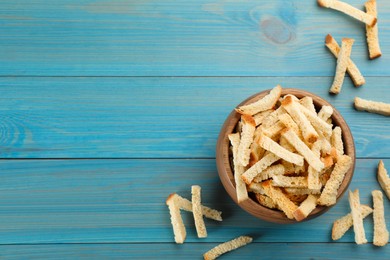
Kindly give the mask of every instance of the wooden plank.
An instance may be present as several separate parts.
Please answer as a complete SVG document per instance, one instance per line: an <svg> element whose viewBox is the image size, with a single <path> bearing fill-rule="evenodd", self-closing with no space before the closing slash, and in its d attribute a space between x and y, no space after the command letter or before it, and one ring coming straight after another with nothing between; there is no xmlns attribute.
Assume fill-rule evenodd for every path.
<svg viewBox="0 0 390 260"><path fill-rule="evenodd" d="M232 109L248 96L273 87L279 83L285 87L298 88L310 91L328 100L338 109L345 118L351 129L356 143L357 157L390 157L390 151L386 145L390 121L384 116L355 111L352 105L354 95L369 99L384 101L390 100L387 77L368 78L367 86L356 89L347 81L341 94L337 96L330 96L327 92L333 78L327 77L303 78L299 77L277 78L111 78L57 78L35 77L19 78L0 78L1 97L0 116L1 131L0 146L0 157L5 158L190 158L198 157L209 158L215 157L215 146L219 131L225 119Z"/></svg>
<svg viewBox="0 0 390 260"><path fill-rule="evenodd" d="M161 258L172 259L176 258L183 259L201 259L203 254L209 249L217 245L216 243L186 243L182 245L176 245L172 243L164 243L162 244L150 243L144 244L70 244L48 245L20 245L16 246L10 245L0 246L0 256L6 256L6 259L14 260L21 259L110 259L152 259ZM390 252L390 246L378 249L372 245L360 246L348 243L305 243L301 244L293 243L253 243L247 246L223 255L223 259L247 259L251 258L258 259L260 251L261 253L261 259L307 259L327 259L342 260L352 258L357 260L366 259L387 259Z"/></svg>
<svg viewBox="0 0 390 260"><path fill-rule="evenodd" d="M342 37L351 37L356 39L351 55L365 76L377 76L390 75L388 67L390 56L387 51L390 47L389 25L390 5L385 1L378 1L380 40L384 56L374 61L369 61L365 39L365 32L363 24L338 12L318 7L315 1L286 0L274 1L232 1L196 0L179 2L172 0L127 1L121 0L102 1L84 0L60 0L50 3L44 0L4 0L0 2L1 33L2 37L0 44L0 75L22 75L83 76L87 75L104 76L257 76L330 76L334 74L335 60L324 46L324 38L329 33L333 34L339 42ZM358 0L349 0L348 3L362 9L364 1Z"/></svg>
<svg viewBox="0 0 390 260"><path fill-rule="evenodd" d="M367 78L367 85L357 89L347 80L341 94L333 96L328 95L328 89L332 81L332 77L275 77L223 78L205 77L177 78L157 77L106 78L82 77L78 78L46 77L2 77L0 81L1 94L0 119L0 157L5 158L170 158L211 158L215 156L215 147L218 134L225 119L232 109L248 96L273 87L279 83L284 87L299 88L312 92L326 99L339 109L352 130L356 145L358 157L389 157L388 135L389 123L388 118L378 115L355 111L352 105L354 96L386 102L390 99L388 88L389 77Z"/></svg>
<svg viewBox="0 0 390 260"><path fill-rule="evenodd" d="M186 242L200 243L211 242L222 242L230 238L244 234L253 234L258 242L331 242L330 231L333 221L349 212L349 205L346 196L334 207L325 214L311 221L294 225L281 225L268 223L251 216L233 203L224 190L218 178L214 159L172 160L158 160L132 159L134 160L0 160L1 179L0 186L0 244L63 243L128 243L154 243L173 242L173 234L168 209L164 201L170 193L175 192L187 198L191 198L190 186L196 184L202 186L202 200L203 204L223 211L223 223L206 219L208 234L207 239L197 239L193 218L190 212L181 213L188 231ZM350 189L360 189L361 203L371 204L371 190L380 188L375 177L376 166L379 160L367 159L359 159L357 163L354 177ZM367 239L372 242L373 231L372 218L368 217L364 222ZM351 229L340 242L354 242L354 235ZM390 202L385 198L386 221L390 219ZM390 166L390 159L385 159L385 165Z"/></svg>

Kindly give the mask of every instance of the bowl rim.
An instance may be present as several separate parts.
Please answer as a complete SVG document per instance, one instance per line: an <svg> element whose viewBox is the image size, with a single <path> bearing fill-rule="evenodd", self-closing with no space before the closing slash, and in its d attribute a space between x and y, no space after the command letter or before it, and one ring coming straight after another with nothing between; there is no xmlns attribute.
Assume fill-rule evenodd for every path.
<svg viewBox="0 0 390 260"><path fill-rule="evenodd" d="M299 223L305 221L315 218L329 210L332 206L336 205L346 191L353 177L356 161L356 154L353 136L349 127L345 120L337 109L327 101L319 96L310 92L304 90L293 88L282 88L281 96L292 94L299 98L306 96L311 97L316 108L323 105L331 106L333 110L332 119L333 126L339 126L342 130L342 137L344 145L344 153L348 155L352 158L352 165L346 174L339 188L337 196L337 200L335 205L329 206L317 206L315 210L305 219L299 222L294 219L288 219L282 211L270 209L262 205L250 198L244 202L238 203L237 201L233 171L231 167L229 151L230 144L228 136L234 129L239 120L241 115L233 109L224 122L218 137L216 149L216 161L218 173L221 181L226 191L236 204L255 217L271 222L285 224ZM257 93L249 97L236 106L238 107L247 104L255 102L269 93L271 88Z"/></svg>

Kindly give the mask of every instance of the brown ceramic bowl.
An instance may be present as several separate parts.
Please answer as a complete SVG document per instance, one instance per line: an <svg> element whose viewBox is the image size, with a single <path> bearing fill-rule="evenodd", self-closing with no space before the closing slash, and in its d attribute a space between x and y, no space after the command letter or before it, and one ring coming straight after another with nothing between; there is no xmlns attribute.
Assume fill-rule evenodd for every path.
<svg viewBox="0 0 390 260"><path fill-rule="evenodd" d="M283 212L277 210L273 210L263 206L251 198L239 204L237 202L233 170L230 163L230 159L229 149L230 145L228 135L233 132L240 118L240 114L233 110L227 118L220 132L216 149L216 159L219 176L225 189L232 199L242 208L249 213L258 218L271 222L285 224L294 223L298 223L296 220L288 219ZM349 155L353 161L353 165L347 173L338 191L337 200L338 201L347 189L352 179L355 166L355 148L353 138L350 130L347 124L339 112L332 106L332 107L334 111L332 117L334 127L335 126L340 126L342 130L345 154ZM317 111L324 105L331 106L327 101L309 92L296 89L282 89L282 96L288 94L292 94L299 98L307 96L312 98ZM262 98L269 93L270 90L266 90L250 97L237 106L252 103ZM319 216L331 208L329 207L318 206L305 220L309 220Z"/></svg>

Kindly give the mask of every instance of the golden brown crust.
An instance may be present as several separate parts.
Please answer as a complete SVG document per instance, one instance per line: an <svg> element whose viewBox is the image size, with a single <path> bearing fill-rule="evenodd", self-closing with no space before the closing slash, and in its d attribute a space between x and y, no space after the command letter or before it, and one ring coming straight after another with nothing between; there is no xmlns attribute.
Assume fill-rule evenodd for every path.
<svg viewBox="0 0 390 260"><path fill-rule="evenodd" d="M326 2L325 2L322 0L317 0L317 4L321 7L327 7Z"/></svg>
<svg viewBox="0 0 390 260"><path fill-rule="evenodd" d="M166 200L166 204L168 205L173 198L174 200L174 198L176 194L177 193L173 193L169 195Z"/></svg>
<svg viewBox="0 0 390 260"><path fill-rule="evenodd" d="M331 155L327 155L327 156L321 158L321 160L324 164L325 168L328 168L332 166L333 164L333 157Z"/></svg>
<svg viewBox="0 0 390 260"><path fill-rule="evenodd" d="M256 127L256 125L255 121L251 115L246 114L242 114L242 116L241 117L243 121L247 124L249 124L255 127Z"/></svg>
<svg viewBox="0 0 390 260"><path fill-rule="evenodd" d="M333 36L332 38L331 34L328 34L325 39L325 43L328 44L332 42L333 40Z"/></svg>

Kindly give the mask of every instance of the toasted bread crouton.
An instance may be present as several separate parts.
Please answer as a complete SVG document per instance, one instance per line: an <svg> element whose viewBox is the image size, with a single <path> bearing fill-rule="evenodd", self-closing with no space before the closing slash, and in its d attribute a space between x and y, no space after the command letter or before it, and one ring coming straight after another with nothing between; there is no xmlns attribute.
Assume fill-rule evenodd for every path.
<svg viewBox="0 0 390 260"><path fill-rule="evenodd" d="M352 227L353 223L352 214L350 213L334 221L332 229L332 240L337 240L339 239ZM372 208L366 205L361 205L360 208L363 219L369 215L373 212Z"/></svg>
<svg viewBox="0 0 390 260"><path fill-rule="evenodd" d="M292 177L280 175L279 175L272 177L272 185L276 187L280 187L297 188L308 188L308 184L307 179L308 178L300 176L298 177Z"/></svg>
<svg viewBox="0 0 390 260"><path fill-rule="evenodd" d="M330 106L324 105L320 110L317 115L320 119L326 122L332 115L333 113L333 108Z"/></svg>
<svg viewBox="0 0 390 260"><path fill-rule="evenodd" d="M324 164L321 161L306 145L302 140L300 140L293 130L290 129L282 134L298 152L300 154L303 156L309 165L319 172L324 168Z"/></svg>
<svg viewBox="0 0 390 260"><path fill-rule="evenodd" d="M266 181L261 183L264 189L266 195L271 198L274 202L276 202L279 208L285 213L288 218L293 219L293 213L298 207L290 200L288 198L282 191L279 187L274 187L271 185L271 181Z"/></svg>
<svg viewBox="0 0 390 260"><path fill-rule="evenodd" d="M271 198L274 202L276 202L278 206L286 215L289 219L293 219L294 218L293 213L298 207L290 200L286 197L286 195L282 192L280 188L271 186L271 181L266 181L261 183L264 189L266 195Z"/></svg>
<svg viewBox="0 0 390 260"><path fill-rule="evenodd" d="M279 116L279 118L280 122L284 124L285 128L289 128L293 130L300 138L303 138L300 130L298 126L288 113L285 113ZM289 151L294 151L292 150L291 150ZM281 145L284 147L282 144Z"/></svg>
<svg viewBox="0 0 390 260"><path fill-rule="evenodd" d="M272 153L266 154L263 158L242 174L242 179L243 179L245 183L249 185L256 176L268 167L275 162L280 159L279 157Z"/></svg>
<svg viewBox="0 0 390 260"><path fill-rule="evenodd" d="M370 59L374 59L379 57L382 55L379 43L378 36L378 27L377 22L376 24L372 26L366 25L366 34L369 53L369 55ZM368 0L365 4L365 6L367 14L371 15L377 18L377 7L376 0Z"/></svg>
<svg viewBox="0 0 390 260"><path fill-rule="evenodd" d="M176 201L174 194L170 194L172 195L169 195L166 201L166 203L168 206L171 218L171 222L173 229L175 242L179 244L183 244L186 237L186 230L180 213L180 209L177 204Z"/></svg>
<svg viewBox="0 0 390 260"><path fill-rule="evenodd" d="M382 160L380 160L378 165L377 178L378 182L388 198L390 201L390 179L386 169Z"/></svg>
<svg viewBox="0 0 390 260"><path fill-rule="evenodd" d="M355 108L360 111L366 111L371 113L375 113L387 116L390 116L390 105L389 103L379 102L362 99L358 97L355 97L354 102Z"/></svg>
<svg viewBox="0 0 390 260"><path fill-rule="evenodd" d="M314 107L313 99L311 97L307 96L304 97L299 100L299 102L300 104L307 109L313 113L317 113L316 110L315 105Z"/></svg>
<svg viewBox="0 0 390 260"><path fill-rule="evenodd" d="M306 116L302 113L294 100L291 96L286 96L282 102L282 107L289 113L292 118L300 128L301 131L304 139L306 142L313 143L318 139L318 134L310 123Z"/></svg>
<svg viewBox="0 0 390 260"><path fill-rule="evenodd" d="M201 205L203 215L207 218L212 219L218 221L222 221L222 212L208 207L203 205ZM188 211L189 212L193 212L192 206L192 202L176 194L172 194L172 196L176 201L177 206L182 210Z"/></svg>
<svg viewBox="0 0 390 260"><path fill-rule="evenodd" d="M284 124L281 122L279 121L272 126L267 128L263 128L262 131L262 133L266 136L267 136L272 139L278 139L279 135L280 137L280 132L285 128Z"/></svg>
<svg viewBox="0 0 390 260"><path fill-rule="evenodd" d="M255 129L256 127L255 122L252 116L248 115L242 115L241 119L243 123L240 143L238 148L237 159L238 163L245 167L246 166L248 165L250 157L250 147L253 141Z"/></svg>
<svg viewBox="0 0 390 260"><path fill-rule="evenodd" d="M303 165L303 157L297 154L290 152L268 137L263 135L260 139L260 144L264 149L273 153L279 157L287 161L297 165Z"/></svg>
<svg viewBox="0 0 390 260"><path fill-rule="evenodd" d="M321 193L321 191L320 189L316 189L300 188L284 188L284 189L287 193L299 195L309 195L311 194L316 195Z"/></svg>
<svg viewBox="0 0 390 260"><path fill-rule="evenodd" d="M361 209L359 194L359 190L355 190L354 192L349 191L349 202L351 210L351 213L353 221L353 225L355 236L355 240L356 244L363 244L367 243L367 241L363 224L363 219Z"/></svg>
<svg viewBox="0 0 390 260"><path fill-rule="evenodd" d="M327 137L331 136L332 132L332 126L327 123L319 118L317 114L318 113L312 112L308 109L301 105L297 105L315 129L317 133L323 133L324 136Z"/></svg>
<svg viewBox="0 0 390 260"><path fill-rule="evenodd" d="M288 199L294 203L295 205L299 206L303 201L307 199L308 195L309 194L293 194L285 192L285 188L281 188L284 190L284 193Z"/></svg>
<svg viewBox="0 0 390 260"><path fill-rule="evenodd" d="M306 199L307 200L304 200L293 214L295 219L298 221L302 221L303 220L315 209L317 204L318 196L313 195L309 195Z"/></svg>
<svg viewBox="0 0 390 260"><path fill-rule="evenodd" d="M256 126L257 126L261 125L264 121L264 119L270 115L274 110L272 109L268 109L270 110L266 110L258 113L254 115L253 116L253 117L255 121Z"/></svg>
<svg viewBox="0 0 390 260"><path fill-rule="evenodd" d="M320 176L320 172L316 170L311 166L309 166L308 169L308 179L307 177L308 183L308 188L314 190L322 189L321 188L322 185L321 185L319 177ZM320 156L320 150L322 145L322 141L321 140L317 140L313 145L311 150L315 156L319 158Z"/></svg>
<svg viewBox="0 0 390 260"><path fill-rule="evenodd" d="M248 236L241 236L239 237L224 243L220 244L207 252L202 256L204 256L204 260L213 260L217 258L221 255L246 245L252 242L252 238Z"/></svg>
<svg viewBox="0 0 390 260"><path fill-rule="evenodd" d="M274 165L270 166L256 176L253 180L253 182L257 182L258 183L273 177L275 176L282 175L284 174L285 170L284 166L281 164L276 164L278 165Z"/></svg>
<svg viewBox="0 0 390 260"><path fill-rule="evenodd" d="M203 214L201 206L201 187L197 185L193 185L191 188L192 198L192 208L194 219L197 234L199 238L203 238L207 237L207 232L205 224L203 218Z"/></svg>
<svg viewBox="0 0 390 260"><path fill-rule="evenodd" d="M268 128L274 125L279 120L279 116L285 113L287 113L286 112L283 107L279 106L277 109L272 112L263 120L262 127L264 128Z"/></svg>
<svg viewBox="0 0 390 260"><path fill-rule="evenodd" d="M364 12L344 2L336 0L317 0L318 5L322 7L333 9L339 11L348 15L370 26L372 26L376 24L377 20L378 19L374 16Z"/></svg>
<svg viewBox="0 0 390 260"><path fill-rule="evenodd" d="M374 190L373 192L372 190L373 204L373 211L374 229L374 233L373 244L377 246L383 246L387 244L389 240L389 233L387 229L386 225L383 201L383 196L382 192L378 190Z"/></svg>
<svg viewBox="0 0 390 260"><path fill-rule="evenodd" d="M355 86L358 87L364 84L365 84L365 79L356 65L351 59L349 59L347 68L347 72L350 76ZM340 51L340 47L335 39L329 34L326 37L325 44L326 46L337 59Z"/></svg>
<svg viewBox="0 0 390 260"><path fill-rule="evenodd" d="M248 199L248 194L246 189L246 185L240 176L244 173L245 169L238 161L238 149L240 142L240 137L239 133L235 133L233 134L229 134L229 136L228 137L232 145L233 149L233 156L234 172L234 176L236 187L236 192L238 204Z"/></svg>
<svg viewBox="0 0 390 260"><path fill-rule="evenodd" d="M342 139L342 131L340 127L338 126L336 126L333 130L331 138L331 146L335 148L337 153L337 157L343 155L344 153L344 145Z"/></svg>
<svg viewBox="0 0 390 260"><path fill-rule="evenodd" d="M255 193L256 194L260 194L265 195L265 192L261 184L261 182L257 183L258 182L253 182L248 185L248 191L251 192Z"/></svg>
<svg viewBox="0 0 390 260"><path fill-rule="evenodd" d="M255 193L255 197L258 202L263 206L272 209L278 209L278 207L277 205L272 199L265 195L257 193Z"/></svg>
<svg viewBox="0 0 390 260"><path fill-rule="evenodd" d="M278 85L270 91L270 93L261 99L255 102L248 105L241 106L235 110L239 113L242 114L254 115L260 112L271 109L273 108L280 97L282 89L280 85Z"/></svg>
<svg viewBox="0 0 390 260"><path fill-rule="evenodd" d="M354 42L354 39L344 38L342 40L342 44L340 50L337 60L336 70L334 80L329 92L335 94L341 93L340 92L344 81L345 75L350 58L350 55L352 50L352 46Z"/></svg>
<svg viewBox="0 0 390 260"><path fill-rule="evenodd" d="M327 181L325 186L318 201L318 204L326 206L330 206L335 204L336 202L338 190L348 170L351 168L352 164L352 158L347 155L342 155L337 162L332 172L328 181Z"/></svg>

